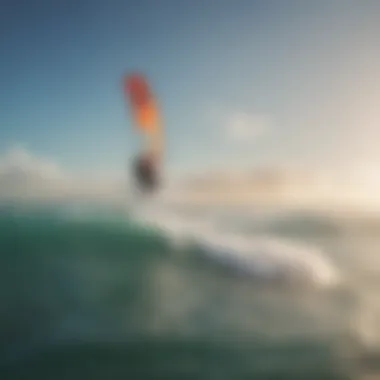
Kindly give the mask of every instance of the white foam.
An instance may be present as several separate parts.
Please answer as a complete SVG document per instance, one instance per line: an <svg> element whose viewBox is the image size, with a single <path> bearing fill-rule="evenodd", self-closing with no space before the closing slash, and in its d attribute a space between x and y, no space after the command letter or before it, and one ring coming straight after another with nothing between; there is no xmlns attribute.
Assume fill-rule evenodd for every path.
<svg viewBox="0 0 380 380"><path fill-rule="evenodd" d="M326 288L336 286L340 281L339 273L325 254L317 248L303 245L292 241L286 241L275 237L253 236L247 236L235 232L219 231L215 222L201 217L191 219L168 213L158 207L149 207L136 213L137 217L141 222L151 224L164 231L172 240L174 244L182 246L190 244L197 247L209 258L232 269L261 280L274 281L283 280L293 282L300 282Z"/></svg>
<svg viewBox="0 0 380 380"><path fill-rule="evenodd" d="M329 260L319 251L315 248L302 246L293 242L289 242L270 237L254 237L250 238L242 236L224 234L221 236L208 236L199 240L200 245L204 248L207 255L244 273L262 279L278 281L278 280L307 282L318 286L329 287L336 285L338 282L338 273Z"/></svg>

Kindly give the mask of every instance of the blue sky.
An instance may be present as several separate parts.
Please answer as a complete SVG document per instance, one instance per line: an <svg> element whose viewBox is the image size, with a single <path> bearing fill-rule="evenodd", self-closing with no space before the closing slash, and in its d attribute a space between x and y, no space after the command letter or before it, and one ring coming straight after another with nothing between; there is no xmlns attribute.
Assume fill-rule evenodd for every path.
<svg viewBox="0 0 380 380"><path fill-rule="evenodd" d="M0 16L1 81L0 92L0 152L18 143L35 154L49 157L68 171L122 171L127 159L137 151L139 142L134 134L123 95L121 79L125 73L136 70L146 73L160 98L168 134L168 165L178 170L200 170L211 167L272 165L351 166L355 163L370 165L380 161L376 140L380 139L380 52L380 2L373 0L298 1L294 0L194 0L130 1L124 0L28 1L5 1ZM232 139L227 131L235 128L241 114L248 115L246 128L258 129L254 120L264 118L267 122L253 138Z"/></svg>

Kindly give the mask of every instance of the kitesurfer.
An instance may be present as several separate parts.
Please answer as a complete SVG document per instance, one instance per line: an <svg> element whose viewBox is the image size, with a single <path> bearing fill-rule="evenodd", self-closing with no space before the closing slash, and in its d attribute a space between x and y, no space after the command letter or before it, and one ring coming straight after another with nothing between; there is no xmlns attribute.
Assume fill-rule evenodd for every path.
<svg viewBox="0 0 380 380"><path fill-rule="evenodd" d="M163 148L163 132L157 103L155 98L145 77L139 74L134 73L129 75L124 78L124 88L126 96L130 103L132 114L136 129L141 134L143 141L142 152L137 155L132 164L132 174L136 188L140 193L151 194L158 190L159 184L159 172L162 166Z"/></svg>
<svg viewBox="0 0 380 380"><path fill-rule="evenodd" d="M158 166L156 161L154 155L147 153L142 153L135 158L133 165L133 174L138 188L141 192L148 193L152 193L158 189L159 183Z"/></svg>

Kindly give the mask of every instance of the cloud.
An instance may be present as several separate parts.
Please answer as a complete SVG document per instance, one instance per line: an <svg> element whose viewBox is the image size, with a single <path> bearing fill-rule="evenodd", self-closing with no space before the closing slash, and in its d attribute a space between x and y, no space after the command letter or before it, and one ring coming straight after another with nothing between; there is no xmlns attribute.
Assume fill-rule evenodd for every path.
<svg viewBox="0 0 380 380"><path fill-rule="evenodd" d="M4 198L33 197L37 195L45 196L51 193L63 188L67 181L64 175L58 167L53 163L34 156L21 147L15 147L6 152L0 159L0 197Z"/></svg>
<svg viewBox="0 0 380 380"><path fill-rule="evenodd" d="M270 126L270 122L268 116L261 115L251 114L243 112L238 112L231 115L226 118L225 127L225 136L230 140L237 142L249 142L262 136L268 132Z"/></svg>
<svg viewBox="0 0 380 380"><path fill-rule="evenodd" d="M25 149L19 146L15 146L6 152L0 159L0 174L2 177L7 176L24 177L29 175L36 176L40 175L45 178L56 179L62 178L62 173L56 164L37 157L31 154Z"/></svg>
<svg viewBox="0 0 380 380"><path fill-rule="evenodd" d="M210 172L188 178L183 184L183 191L181 195L186 198L204 202L221 202L244 203L248 202L271 203L280 203L292 199L292 203L305 201L307 196L310 198L310 190L315 188L316 178L309 173L287 169L283 169L272 167L251 170Z"/></svg>
<svg viewBox="0 0 380 380"><path fill-rule="evenodd" d="M291 206L316 206L331 209L339 207L366 207L371 209L380 207L379 189L380 185L379 175L375 179L374 170L366 172L363 168L345 174L325 171L305 171L282 167L263 167L254 169L237 171L224 169L189 175L185 178L175 180L168 178L161 194L163 199L174 203L199 204L219 204L223 205L234 204L249 204ZM77 176L73 173L69 173L46 157L40 157L21 147L13 147L0 157L0 201L9 200L32 200L45 201L68 200L95 200L116 201L125 200L130 192L123 173L111 176L107 173L98 173L91 175Z"/></svg>
<svg viewBox="0 0 380 380"><path fill-rule="evenodd" d="M70 199L81 198L99 198L114 197L120 194L121 186L121 181L116 179L107 179L100 175L95 178L89 178L77 177L72 174L66 172L51 160L43 157L39 157L29 152L23 147L16 146L8 150L4 155L0 156L0 200L7 200L33 199L44 200Z"/></svg>
<svg viewBox="0 0 380 380"><path fill-rule="evenodd" d="M267 134L271 130L272 122L272 118L268 115L261 114L252 112L248 112L240 110L236 110L232 111L213 104L208 111L211 118L218 126L218 130L222 129L224 138L231 142L239 143L250 142Z"/></svg>
<svg viewBox="0 0 380 380"><path fill-rule="evenodd" d="M36 200L40 201L90 199L114 200L121 199L128 195L128 190L123 173L118 176L111 177L100 172L92 175L77 176L73 173L69 173L46 157L40 157L21 147L13 147L0 157L0 200ZM287 196L303 192L309 185L310 179L300 173L294 173L272 168L240 172L223 170L219 172L208 172L201 175L188 176L184 181L176 185L170 191L170 186L173 182L169 180L165 183L164 196L170 201L179 200L195 202L199 201L208 203L217 202L229 202L233 203L250 202L256 200L263 202L275 201Z"/></svg>
<svg viewBox="0 0 380 380"><path fill-rule="evenodd" d="M370 187L363 181L358 181L357 173L353 172L343 173L325 170L304 170L287 167L276 167L263 167L250 170L232 171L206 172L201 175L193 175L182 182L182 189L172 196L172 200L197 204L208 205L215 204L222 205L241 205L257 207L266 206L297 208L315 208L329 211L342 210L360 212L380 210L380 184L376 187Z"/></svg>

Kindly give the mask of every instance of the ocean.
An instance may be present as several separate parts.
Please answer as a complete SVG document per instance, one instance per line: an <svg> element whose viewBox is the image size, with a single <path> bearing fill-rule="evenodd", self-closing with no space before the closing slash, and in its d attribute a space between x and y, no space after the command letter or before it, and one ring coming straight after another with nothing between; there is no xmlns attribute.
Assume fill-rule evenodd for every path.
<svg viewBox="0 0 380 380"><path fill-rule="evenodd" d="M3 205L0 211L0 379L71 379L292 379L371 379L380 377L380 306L378 293L380 282L380 219L375 216L341 215L325 212L294 210L259 210L254 207L205 208L192 206L179 208L149 207L140 210L112 205L69 203L56 205Z"/></svg>

